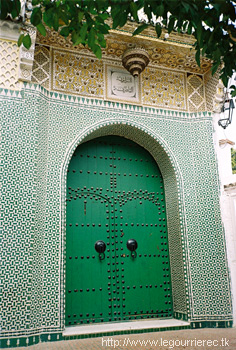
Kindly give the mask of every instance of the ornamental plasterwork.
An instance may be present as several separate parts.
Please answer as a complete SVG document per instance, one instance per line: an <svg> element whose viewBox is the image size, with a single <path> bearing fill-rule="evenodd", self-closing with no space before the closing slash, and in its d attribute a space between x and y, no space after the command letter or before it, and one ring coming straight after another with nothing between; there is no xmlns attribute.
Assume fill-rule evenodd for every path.
<svg viewBox="0 0 236 350"><path fill-rule="evenodd" d="M156 41L160 41L165 40L166 42L170 42L173 44L184 46L191 46L195 43L195 38L189 35L182 34L177 32L172 32L166 39L166 35L167 31L163 30L161 35L160 38L157 38L156 32L154 27L150 26L144 30L139 37L144 37L147 39L153 39ZM132 36L132 34L138 25L135 23L131 21L127 23L120 29L113 30L110 32L115 33L123 33L127 35ZM112 22L110 22L110 26L112 26Z"/></svg>
<svg viewBox="0 0 236 350"><path fill-rule="evenodd" d="M152 68L147 67L142 75L142 103L145 105L149 105L157 107L174 109L181 110L186 110L187 108L186 104L185 83L185 74L183 73L166 70L160 70Z"/></svg>
<svg viewBox="0 0 236 350"><path fill-rule="evenodd" d="M216 89L218 77L210 77L211 62L204 58L200 69L195 62L195 52L192 48L193 38L188 36L175 33L171 34L168 39L164 41L164 33L160 40L156 38L153 28L146 29L141 35L133 37L134 23L129 23L121 30L113 30L107 37L107 46L103 51L103 57L101 61L97 60L93 54L88 48L81 45L73 46L72 42L60 36L56 32L48 30L46 38L37 33L37 39L35 29L27 25L27 29L32 37L32 47L28 50L21 46L19 53L19 80L38 83L51 90L77 95L95 97L104 99L109 98L106 94L105 85L104 64L121 66L122 54L128 49L139 46L147 51L150 59L147 71L141 74L141 100L132 102L156 107L167 108L193 112L208 110L218 110L220 105ZM39 45L36 52L37 56L34 61L34 48L35 40ZM164 76L169 83L167 88L161 82ZM63 50L67 60L62 59ZM147 72L149 72L149 83L147 79ZM11 72L15 76L15 68ZM179 79L171 79L173 75ZM15 31L15 40L18 38ZM17 33L19 36L19 24ZM173 84L172 80L178 82ZM216 92L216 99L213 97ZM17 26L10 22L12 26ZM69 62L68 68L65 66Z"/></svg>
<svg viewBox="0 0 236 350"><path fill-rule="evenodd" d="M17 80L18 67L19 53L19 49L16 42L13 42L5 40L0 40L0 53L1 69L0 86L1 88L16 89L20 89L21 87L21 83Z"/></svg>
<svg viewBox="0 0 236 350"><path fill-rule="evenodd" d="M20 47L19 51L19 55L18 80L30 82L31 80L32 71L34 56L35 43L36 39L36 35L37 29L29 25L24 25L8 20L1 21L0 22L0 39L14 42L16 46L19 37L21 33L28 33L31 38L31 46L29 50L22 45ZM22 17L25 14L21 13ZM11 64L9 61L7 65ZM17 65L18 67L18 62Z"/></svg>
<svg viewBox="0 0 236 350"><path fill-rule="evenodd" d="M191 72L200 74L204 74L211 68L211 63L209 59L205 58L202 59L201 68L198 67L195 60L195 51L191 45L181 44L177 42L166 41L154 38L138 36L133 37L129 34L116 31L112 31L110 35L107 36L107 47L102 50L104 58L116 59L120 59L126 50L138 46L144 48L148 53L150 57L150 61L149 66L155 66ZM38 33L37 39L37 43L44 45L72 50L77 52L91 54L90 50L82 45L73 46L73 44L70 40L60 36L56 32L48 31L47 36L44 37Z"/></svg>
<svg viewBox="0 0 236 350"><path fill-rule="evenodd" d="M192 74L187 76L187 84L188 104L188 110L191 111L196 111L194 110L201 111L205 111L206 109L205 94L204 87L204 83L203 79L201 75L194 75Z"/></svg>
<svg viewBox="0 0 236 350"><path fill-rule="evenodd" d="M34 58L32 73L32 77L31 81L35 83L40 84L46 88L47 89L51 88L50 87L50 75L49 77L50 69L50 51L47 47L41 46L37 47L36 48Z"/></svg>
<svg viewBox="0 0 236 350"><path fill-rule="evenodd" d="M88 57L79 56L75 53L70 53L57 50L53 50L53 63L52 86L52 90L58 91L89 96L98 97L103 97L104 91L104 81L103 62L97 59Z"/></svg>
<svg viewBox="0 0 236 350"><path fill-rule="evenodd" d="M26 49L22 44L20 48L19 67L19 80L21 80L29 82L31 81L32 71L34 56L35 45L36 37L36 28L30 27L32 26L27 26L26 29L31 38L31 44L32 42L30 49Z"/></svg>
<svg viewBox="0 0 236 350"><path fill-rule="evenodd" d="M28 51L22 44L18 52L19 65L17 61L18 72L13 71L12 72L15 76L16 81L17 79L17 72L18 74L18 80L21 80L29 82L31 81L32 70L34 57L34 53L36 37L36 28L28 25L23 27L21 24L13 22L9 20L5 20L0 22L0 39L13 42L17 47L17 43L21 30L25 33L26 31L30 35L32 44ZM8 55L6 67L5 68L12 64ZM4 55L4 53L1 54Z"/></svg>
<svg viewBox="0 0 236 350"><path fill-rule="evenodd" d="M15 43L18 39L20 31L20 24L5 20L0 20L0 39L4 40L15 41Z"/></svg>
<svg viewBox="0 0 236 350"><path fill-rule="evenodd" d="M99 60L91 55L68 51L44 46L36 45L35 56L32 77L32 82L40 84L50 90L64 93L72 95L94 97L102 99L115 100L121 102L129 102L152 107L194 112L213 110L206 107L206 97L208 102L209 107L213 106L213 98L216 91L216 85L212 86L210 77L207 85L203 78L205 76L182 72L177 70L161 69L155 66L148 66L141 74L139 78L139 93L135 98L127 92L130 87L126 83L124 87L127 90L125 94L117 91L112 93L109 84L108 74L105 68L107 66L115 66L119 69L124 69L120 60L115 60L107 59ZM205 91L207 86L207 93Z"/></svg>

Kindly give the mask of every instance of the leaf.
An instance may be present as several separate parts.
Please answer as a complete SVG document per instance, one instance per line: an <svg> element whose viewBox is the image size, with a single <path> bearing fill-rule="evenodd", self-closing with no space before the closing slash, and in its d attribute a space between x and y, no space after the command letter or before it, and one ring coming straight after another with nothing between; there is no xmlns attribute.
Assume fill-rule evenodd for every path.
<svg viewBox="0 0 236 350"><path fill-rule="evenodd" d="M99 45L104 48L106 47L106 39L105 41L104 37L99 37L98 40Z"/></svg>
<svg viewBox="0 0 236 350"><path fill-rule="evenodd" d="M138 9L137 4L135 2L131 2L130 7L131 13L134 19L137 21L139 20L137 13Z"/></svg>
<svg viewBox="0 0 236 350"><path fill-rule="evenodd" d="M200 23L198 23L196 31L196 35L199 45L202 46L202 35L203 31L202 24Z"/></svg>
<svg viewBox="0 0 236 350"><path fill-rule="evenodd" d="M220 49L219 48L218 46L212 53L213 56L215 61L220 61L221 53Z"/></svg>
<svg viewBox="0 0 236 350"><path fill-rule="evenodd" d="M168 23L168 33L170 34L172 31L173 30L176 19L174 16L171 16Z"/></svg>
<svg viewBox="0 0 236 350"><path fill-rule="evenodd" d="M143 24L141 25L133 32L133 36L134 36L139 34L150 25L147 24Z"/></svg>
<svg viewBox="0 0 236 350"><path fill-rule="evenodd" d="M102 25L98 25L97 28L100 32L104 34L108 34L109 33L108 29L104 26Z"/></svg>
<svg viewBox="0 0 236 350"><path fill-rule="evenodd" d="M0 19L3 20L7 17L8 13L8 9L6 5L6 2L5 4L2 0L0 3Z"/></svg>
<svg viewBox="0 0 236 350"><path fill-rule="evenodd" d="M69 22L68 17L68 13L66 13L60 9L59 10L58 15L59 13L59 18L60 24L62 21L63 25L66 24L66 26Z"/></svg>
<svg viewBox="0 0 236 350"><path fill-rule="evenodd" d="M186 12L188 12L190 7L190 5L184 1L182 1L182 4Z"/></svg>
<svg viewBox="0 0 236 350"><path fill-rule="evenodd" d="M12 12L13 8L13 2L12 4L11 0L1 0L0 3L0 19L3 19L4 20L8 15L9 14Z"/></svg>
<svg viewBox="0 0 236 350"><path fill-rule="evenodd" d="M192 33L192 29L193 27L191 22L188 23L187 34L191 35Z"/></svg>
<svg viewBox="0 0 236 350"><path fill-rule="evenodd" d="M82 27L81 28L79 33L82 40L83 41L85 41L87 35L88 27L87 23L84 23Z"/></svg>
<svg viewBox="0 0 236 350"><path fill-rule="evenodd" d="M71 34L71 39L74 45L78 45L78 44L82 43L82 38L81 40L80 34L79 32L73 31L72 36Z"/></svg>
<svg viewBox="0 0 236 350"><path fill-rule="evenodd" d="M102 57L102 53L101 48L97 45L95 44L92 50L93 50L94 53L98 59L101 59Z"/></svg>
<svg viewBox="0 0 236 350"><path fill-rule="evenodd" d="M35 27L37 28L37 29L40 33L41 34L44 36L46 36L46 30L45 26L41 23Z"/></svg>
<svg viewBox="0 0 236 350"><path fill-rule="evenodd" d="M163 16L164 12L165 9L163 4L162 4L158 6L155 15L156 13L157 18L158 17L161 16L159 17Z"/></svg>
<svg viewBox="0 0 236 350"><path fill-rule="evenodd" d="M225 74L221 74L221 76L220 77L225 87L227 87L228 83L228 78Z"/></svg>
<svg viewBox="0 0 236 350"><path fill-rule="evenodd" d="M22 42L25 48L29 49L31 46L31 39L29 34L25 35Z"/></svg>
<svg viewBox="0 0 236 350"><path fill-rule="evenodd" d="M201 66L200 59L200 50L199 48L196 52L195 57L197 63L199 67Z"/></svg>
<svg viewBox="0 0 236 350"><path fill-rule="evenodd" d="M80 23L82 20L84 16L84 12L83 11L79 11L78 16L78 22Z"/></svg>
<svg viewBox="0 0 236 350"><path fill-rule="evenodd" d="M53 27L55 31L58 31L59 25L59 17L57 12L54 12L53 19Z"/></svg>
<svg viewBox="0 0 236 350"><path fill-rule="evenodd" d="M21 8L21 5L20 0L15 0L11 13L12 18L14 18L18 16L20 12Z"/></svg>
<svg viewBox="0 0 236 350"><path fill-rule="evenodd" d="M120 10L120 5L118 4L119 5L114 4L111 9L111 15L114 22L114 18L119 14Z"/></svg>
<svg viewBox="0 0 236 350"><path fill-rule="evenodd" d="M204 45L202 49L202 56L204 56L208 47L206 46L208 45Z"/></svg>
<svg viewBox="0 0 236 350"><path fill-rule="evenodd" d="M95 32L94 28L91 28L91 29L88 36L88 46L92 49L94 45L95 37Z"/></svg>
<svg viewBox="0 0 236 350"><path fill-rule="evenodd" d="M94 23L93 19L92 18L88 12L85 12L85 15L86 21L88 25L88 26L92 26Z"/></svg>
<svg viewBox="0 0 236 350"><path fill-rule="evenodd" d="M152 12L150 7L149 4L148 5L145 1L144 6L144 12L147 16L149 21L151 21L152 17Z"/></svg>
<svg viewBox="0 0 236 350"><path fill-rule="evenodd" d="M36 26L41 23L42 17L42 13L41 8L37 7L33 9L30 19L31 23L35 26Z"/></svg>
<svg viewBox="0 0 236 350"><path fill-rule="evenodd" d="M120 22L120 15L118 15L114 18L113 19L113 24L112 28L115 29L119 26Z"/></svg>
<svg viewBox="0 0 236 350"><path fill-rule="evenodd" d="M211 71L212 76L215 74L220 64L218 61L217 63L216 63L212 66Z"/></svg>
<svg viewBox="0 0 236 350"><path fill-rule="evenodd" d="M95 18L96 22L98 22L102 24L104 24L104 20L99 16L96 16Z"/></svg>
<svg viewBox="0 0 236 350"><path fill-rule="evenodd" d="M233 97L236 97L236 88L235 86L231 92L231 96Z"/></svg>
<svg viewBox="0 0 236 350"><path fill-rule="evenodd" d="M161 35L162 31L162 27L158 24L156 24L155 28L157 35L158 39Z"/></svg>
<svg viewBox="0 0 236 350"><path fill-rule="evenodd" d="M113 27L114 25L114 23L118 23L119 24L115 26L118 27L116 26L122 27L126 24L128 15L128 12L127 11L123 11L125 12L121 12L117 17L116 16L113 22Z"/></svg>
<svg viewBox="0 0 236 350"><path fill-rule="evenodd" d="M68 36L70 32L69 27L63 27L60 31L60 35L62 35L64 37L68 37Z"/></svg>
<svg viewBox="0 0 236 350"><path fill-rule="evenodd" d="M24 35L25 34L21 34L18 39L18 43L17 41L18 47L20 47L23 41Z"/></svg>
<svg viewBox="0 0 236 350"><path fill-rule="evenodd" d="M120 27L124 26L127 21L128 13L127 9L127 5L121 6L119 4L118 8L116 5L112 12L113 24L113 29L115 29L119 26Z"/></svg>
<svg viewBox="0 0 236 350"><path fill-rule="evenodd" d="M106 20L109 16L109 14L107 13L103 13L99 14L98 18L99 16L102 20Z"/></svg>
<svg viewBox="0 0 236 350"><path fill-rule="evenodd" d="M43 19L44 21L47 26L52 27L53 25L53 21L54 9L52 8L47 9L49 10L45 10L45 12L43 14Z"/></svg>

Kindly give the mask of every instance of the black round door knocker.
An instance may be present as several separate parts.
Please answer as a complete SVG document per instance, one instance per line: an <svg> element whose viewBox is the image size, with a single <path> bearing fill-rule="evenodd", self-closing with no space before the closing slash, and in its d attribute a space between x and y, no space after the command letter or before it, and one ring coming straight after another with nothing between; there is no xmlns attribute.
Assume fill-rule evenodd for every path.
<svg viewBox="0 0 236 350"><path fill-rule="evenodd" d="M129 239L127 242L127 248L131 251L131 255L134 259L137 255L137 254L136 250L138 246L137 241L134 239Z"/></svg>
<svg viewBox="0 0 236 350"><path fill-rule="evenodd" d="M106 245L104 241L100 240L96 242L95 245L95 249L99 254L99 258L100 260L104 260L105 258L105 253L104 253L106 249Z"/></svg>

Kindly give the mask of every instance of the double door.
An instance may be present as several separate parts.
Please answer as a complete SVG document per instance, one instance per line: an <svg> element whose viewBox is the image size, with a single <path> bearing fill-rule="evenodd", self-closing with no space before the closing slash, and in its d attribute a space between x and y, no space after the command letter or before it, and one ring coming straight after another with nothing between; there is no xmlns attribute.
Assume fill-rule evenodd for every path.
<svg viewBox="0 0 236 350"><path fill-rule="evenodd" d="M172 317L172 303L165 202L163 179L159 169L152 157L146 150L129 140L115 136L107 136L90 141L79 146L72 157L68 172L67 189L66 256L66 325L159 317Z"/></svg>

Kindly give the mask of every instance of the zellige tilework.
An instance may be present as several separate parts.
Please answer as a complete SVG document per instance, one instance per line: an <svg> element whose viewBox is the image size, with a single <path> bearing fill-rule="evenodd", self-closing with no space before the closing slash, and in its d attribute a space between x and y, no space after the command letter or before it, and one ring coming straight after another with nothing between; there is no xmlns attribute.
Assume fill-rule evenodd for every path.
<svg viewBox="0 0 236 350"><path fill-rule="evenodd" d="M150 152L159 165L164 180L166 199L173 300L174 316L189 319L196 328L209 322L231 326L232 316L229 281L223 229L220 216L218 174L212 139L211 115L207 113L185 113L73 96L48 91L38 85L26 84L21 92L5 90L0 91L2 122L2 141L1 172L3 184L1 200L3 207L1 215L2 231L2 252L4 272L2 278L1 313L1 335L10 345L21 336L32 342L33 337L44 333L47 340L59 337L64 328L65 274L65 197L66 175L71 156L78 145L82 142L99 136L116 134L133 140Z"/></svg>

